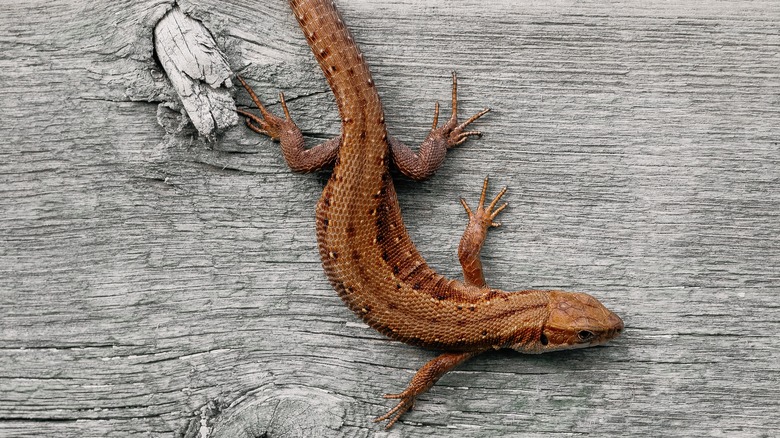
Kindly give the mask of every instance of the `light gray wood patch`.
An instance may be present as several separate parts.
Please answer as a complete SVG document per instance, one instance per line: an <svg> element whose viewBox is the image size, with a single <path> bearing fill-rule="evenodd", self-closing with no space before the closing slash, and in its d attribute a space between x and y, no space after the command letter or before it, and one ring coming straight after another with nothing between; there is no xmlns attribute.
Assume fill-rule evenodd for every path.
<svg viewBox="0 0 780 438"><path fill-rule="evenodd" d="M222 52L207 29L198 21L184 14L179 7L175 5L156 25L154 29L155 53L160 64L165 71L191 122L202 136L209 138L218 132L237 125L238 120L235 103L227 89L233 85L231 79L233 74Z"/></svg>

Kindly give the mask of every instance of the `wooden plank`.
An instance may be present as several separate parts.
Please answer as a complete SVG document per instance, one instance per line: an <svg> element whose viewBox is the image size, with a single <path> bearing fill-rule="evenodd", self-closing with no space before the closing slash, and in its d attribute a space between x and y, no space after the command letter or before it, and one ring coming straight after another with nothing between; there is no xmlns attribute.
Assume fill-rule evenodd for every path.
<svg viewBox="0 0 780 438"><path fill-rule="evenodd" d="M397 182L408 228L433 267L457 277L456 244L465 222L457 197L476 198L483 176L491 174L494 190L508 184L510 207L486 244L487 281L498 288L562 288L592 293L625 318L626 335L605 348L538 356L499 351L473 360L442 379L387 436L773 436L780 426L778 285L780 281L779 187L780 10L773 1L526 2L339 0L339 6L371 64L393 134L410 143L421 141L430 125L434 100L448 102L450 70L459 72L462 115L488 105L495 110L477 124L486 135L450 152L443 169L427 183ZM389 341L359 323L339 300L320 271L313 226L313 208L328 174L290 175L276 145L239 126L208 142L165 105L177 99L153 55L152 32L171 4L151 1L95 3L66 0L57 3L32 1L0 5L0 101L4 114L0 137L0 436L364 436L385 433L369 421L392 405L379 395L399 390L433 353ZM187 2L181 8L211 31L233 69L245 75L275 111L278 91L285 91L293 115L313 142L336 135L340 127L331 95L284 1Z"/></svg>

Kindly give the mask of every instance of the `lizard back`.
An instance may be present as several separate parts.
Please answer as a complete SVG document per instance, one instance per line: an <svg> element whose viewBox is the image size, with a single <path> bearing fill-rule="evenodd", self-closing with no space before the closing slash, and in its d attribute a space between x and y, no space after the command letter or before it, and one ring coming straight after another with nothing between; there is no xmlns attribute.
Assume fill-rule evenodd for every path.
<svg viewBox="0 0 780 438"><path fill-rule="evenodd" d="M342 121L341 144L333 173L317 206L317 237L324 269L330 281L346 304L368 324L389 337L408 343L430 348L450 350L474 350L537 342L549 300L548 294L541 291L506 292L490 289L482 289L445 278L430 268L414 246L404 225L389 169L390 153L382 106L368 66L331 0L290 0L290 5L335 96Z"/></svg>

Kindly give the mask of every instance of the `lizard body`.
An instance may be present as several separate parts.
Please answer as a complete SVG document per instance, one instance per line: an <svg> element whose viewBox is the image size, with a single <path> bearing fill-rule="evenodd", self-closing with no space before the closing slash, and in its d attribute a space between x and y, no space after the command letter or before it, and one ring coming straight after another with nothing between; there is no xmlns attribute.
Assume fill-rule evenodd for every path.
<svg viewBox="0 0 780 438"><path fill-rule="evenodd" d="M342 121L341 136L309 149L304 148L302 134L290 117L282 94L284 120L267 111L248 85L238 77L260 110L261 118L240 109L251 129L280 140L285 158L293 170L310 171L335 164L332 174L317 205L316 222L319 250L327 277L346 304L370 326L393 339L445 352L420 369L404 392L385 396L401 400L394 408L376 420L388 420L388 428L413 405L416 396L430 388L442 374L471 357L491 349L511 348L521 352L532 353L597 345L617 336L623 328L622 320L588 294L555 291L528 290L507 292L485 286L479 254L488 229L505 205L495 208L504 191L485 207L486 178L478 208L473 211L462 201L470 219L458 250L466 282L446 278L430 268L415 247L404 226L390 171L391 163L412 179L426 179L439 167L447 150L480 133L466 130L467 126L489 110L484 110L462 123L457 122L457 85L453 74L452 117L439 127L437 103L432 131L416 153L387 134L381 102L367 64L331 0L289 0L290 6L334 94Z"/></svg>

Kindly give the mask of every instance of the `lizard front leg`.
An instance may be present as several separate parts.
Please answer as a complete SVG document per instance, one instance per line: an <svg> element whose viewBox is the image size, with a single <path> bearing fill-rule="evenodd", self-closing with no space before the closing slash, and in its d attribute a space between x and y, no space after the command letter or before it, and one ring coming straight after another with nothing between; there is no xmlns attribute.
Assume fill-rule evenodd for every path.
<svg viewBox="0 0 780 438"><path fill-rule="evenodd" d="M463 352L446 352L429 361L422 367L417 372L407 387L403 392L396 394L387 394L383 397L390 399L399 399L398 404L383 415L373 420L377 422L389 420L385 428L389 429L402 415L413 407L415 402L416 397L430 389L442 376L456 366L473 357L485 351L480 349L479 351Z"/></svg>
<svg viewBox="0 0 780 438"><path fill-rule="evenodd" d="M507 203L495 208L500 199L506 192L506 186L501 190L487 207L484 206L488 184L487 176L484 181L482 191L477 209L472 211L464 199L460 200L469 217L469 222L459 244L458 254L466 283L479 287L486 287L480 255L481 250L489 228L500 226L500 223L494 221L497 215L507 207Z"/></svg>
<svg viewBox="0 0 780 438"><path fill-rule="evenodd" d="M419 148L418 153L414 153L410 148L393 137L389 137L388 141L392 152L392 157L395 165L406 176L415 180L423 180L429 178L441 165L445 157L447 150L463 143L470 137L482 135L480 131L467 131L466 127L491 110L486 108L462 123L458 123L457 112L457 77L453 71L452 100L452 113L450 119L442 126L438 127L439 106L438 102L436 103L432 130Z"/></svg>
<svg viewBox="0 0 780 438"><path fill-rule="evenodd" d="M236 77L247 91L260 112L261 117L240 109L236 111L246 117L246 125L254 131L280 141L283 155L290 168L297 172L311 172L332 165L335 161L340 143L340 137L336 137L307 150L304 146L304 139L300 130L291 118L282 92L280 95L280 100L285 116L284 120L269 112L265 107L249 85L238 74Z"/></svg>

